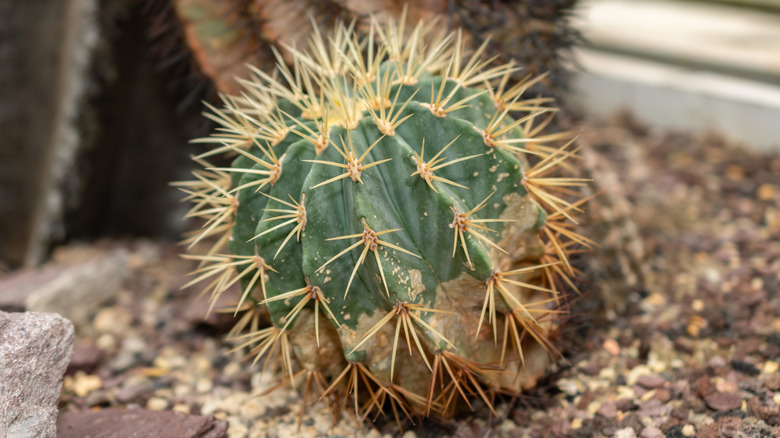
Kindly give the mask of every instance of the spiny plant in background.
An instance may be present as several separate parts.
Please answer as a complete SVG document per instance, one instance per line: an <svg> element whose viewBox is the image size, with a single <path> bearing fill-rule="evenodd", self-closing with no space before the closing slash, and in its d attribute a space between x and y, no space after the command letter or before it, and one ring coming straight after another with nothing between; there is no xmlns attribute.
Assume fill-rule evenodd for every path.
<svg viewBox="0 0 780 438"><path fill-rule="evenodd" d="M485 44L471 54L462 33L445 34L433 23L409 26L402 22L373 20L365 33L356 33L353 25L338 25L327 39L315 33L308 52L288 47L292 69L280 55L277 73L269 74L254 68L240 95L223 96L223 108L211 107L208 116L219 125L212 136L196 141L217 146L196 159L201 166L192 181L179 183L193 206L188 216L204 219L204 227L188 237L187 243L206 247L205 253L186 256L200 263L190 284L203 283L214 304L224 291L240 282L242 292L233 312L243 314L235 331L238 343L277 375L280 383L303 389L302 413L314 388L336 413L347 400L361 419L390 408L395 417L453 413L460 399L469 405L479 398L493 411L493 396L500 392L517 393L533 384L558 353L549 338L557 331L562 301L575 273L568 255L593 243L576 232L574 216L583 209L576 190L587 181L557 174L576 164L576 149L569 133L540 134L555 112L547 98L524 98L524 94L539 78L511 84L515 63L496 66L483 57ZM231 167L211 167L208 158L225 153L235 155ZM263 307L270 314L271 326L261 328L257 315Z"/></svg>
<svg viewBox="0 0 780 438"><path fill-rule="evenodd" d="M339 22L357 20L355 30L365 35L370 27L371 17L381 22L399 19L403 13L413 23L423 20L439 19L443 27L464 29L463 38L476 47L491 38L491 44L486 47L488 57L495 57L493 66L513 60L523 67L522 73L513 72L513 80L523 79L521 75L546 76L532 85L531 92L546 96L559 97L567 90L568 74L562 62L579 36L568 22L577 0L430 0L408 3L401 0L149 0L150 33L163 64L172 69L177 81L190 83L189 95L209 98L210 93L193 91L205 87L229 94L241 92L237 78L247 79L250 74L247 64L270 72L275 63L272 47L277 47L290 65L295 59L285 46L305 47L308 37L315 29L324 35L331 34Z"/></svg>

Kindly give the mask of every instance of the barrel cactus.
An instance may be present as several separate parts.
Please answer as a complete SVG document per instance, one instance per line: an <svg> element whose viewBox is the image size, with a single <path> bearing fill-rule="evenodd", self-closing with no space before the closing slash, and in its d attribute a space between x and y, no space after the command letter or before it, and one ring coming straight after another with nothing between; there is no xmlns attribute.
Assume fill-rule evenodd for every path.
<svg viewBox="0 0 780 438"><path fill-rule="evenodd" d="M233 311L241 316L234 334L240 345L277 372L280 382L305 387L304 395L317 387L323 400L349 400L359 417L391 405L395 415L451 414L459 402L480 399L491 409L494 391L518 392L534 383L557 353L550 338L556 331L562 293L574 271L567 258L574 248L592 243L575 232L573 215L582 207L573 197L584 180L556 175L576 152L567 134L539 134L554 112L544 98L525 98L522 93L538 79L510 83L518 68L512 63L496 67L481 57L485 46L470 53L460 33L446 35L433 24L421 23L412 28L390 21L373 24L363 37L342 24L327 39L315 34L308 51L286 48L293 56L293 69L280 59L275 75L255 70L239 96L223 96L224 108L211 108L208 116L220 125L210 137L196 141L217 145L196 159L202 165L192 181L179 183L194 204L188 216L202 218L205 225L186 241L204 252L187 256L200 262L191 284L204 282L213 302L227 289L240 282L242 293ZM230 167L211 166L209 157L225 153L235 155ZM267 309L270 327L258 325L259 309Z"/></svg>

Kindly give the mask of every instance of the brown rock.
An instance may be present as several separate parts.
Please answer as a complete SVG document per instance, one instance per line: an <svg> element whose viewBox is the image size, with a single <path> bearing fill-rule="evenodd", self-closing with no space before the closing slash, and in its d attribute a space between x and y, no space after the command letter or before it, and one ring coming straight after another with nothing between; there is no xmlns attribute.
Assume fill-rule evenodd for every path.
<svg viewBox="0 0 780 438"><path fill-rule="evenodd" d="M665 436L661 430L654 426L651 425L644 428L640 434L638 438L663 438Z"/></svg>
<svg viewBox="0 0 780 438"><path fill-rule="evenodd" d="M607 400L602 403L597 413L597 414L609 419L615 418L617 414L617 408L615 402Z"/></svg>
<svg viewBox="0 0 780 438"><path fill-rule="evenodd" d="M655 393L654 398L664 403L668 402L671 398L671 395L669 391L663 388L658 388Z"/></svg>
<svg viewBox="0 0 780 438"><path fill-rule="evenodd" d="M717 391L715 387L712 383L709 377L705 376L701 376L695 383L696 393L700 398L705 398L713 393Z"/></svg>
<svg viewBox="0 0 780 438"><path fill-rule="evenodd" d="M636 383L647 389L653 389L658 388L664 385L666 381L663 377L653 374L643 375L638 378Z"/></svg>
<svg viewBox="0 0 780 438"><path fill-rule="evenodd" d="M780 390L780 373L775 373L764 382L764 386L768 389L773 391L777 391Z"/></svg>
<svg viewBox="0 0 780 438"><path fill-rule="evenodd" d="M57 423L58 433L58 438L81 438L86 437L125 438L141 438L145 437L170 438L223 438L227 436L227 422L211 417L189 415L172 411L152 411L141 409L130 409L126 410L110 408L97 411L87 411L73 412L63 415Z"/></svg>
<svg viewBox="0 0 780 438"><path fill-rule="evenodd" d="M722 392L714 392L703 398L710 408L720 411L727 411L740 408L742 402L742 398L738 394Z"/></svg>

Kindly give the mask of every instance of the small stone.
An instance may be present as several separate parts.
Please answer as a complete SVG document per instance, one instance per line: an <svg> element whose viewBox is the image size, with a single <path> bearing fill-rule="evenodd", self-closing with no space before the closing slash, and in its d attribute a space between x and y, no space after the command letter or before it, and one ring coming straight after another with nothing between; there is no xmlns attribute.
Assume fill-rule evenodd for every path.
<svg viewBox="0 0 780 438"><path fill-rule="evenodd" d="M683 435L687 437L691 437L695 436L696 432L695 427L691 424L686 424L682 429L681 431Z"/></svg>
<svg viewBox="0 0 780 438"><path fill-rule="evenodd" d="M115 350L117 346L117 341L115 336L108 333L104 333L98 337L95 341L95 346L101 350L104 351L110 352Z"/></svg>
<svg viewBox="0 0 780 438"><path fill-rule="evenodd" d="M608 419L616 418L617 412L617 407L615 402L607 400L602 403L597 412L599 416L600 415Z"/></svg>
<svg viewBox="0 0 780 438"><path fill-rule="evenodd" d="M260 397L252 397L245 401L242 405L240 411L240 416L244 419L251 422L256 420L262 417L265 413L267 409L266 405Z"/></svg>
<svg viewBox="0 0 780 438"><path fill-rule="evenodd" d="M196 392L200 394L204 394L208 393L212 390L213 386L213 380L206 378L199 378L196 382Z"/></svg>
<svg viewBox="0 0 780 438"><path fill-rule="evenodd" d="M655 390L654 398L662 402L663 403L667 403L671 398L671 393L667 390L663 388L658 388L660 389Z"/></svg>
<svg viewBox="0 0 780 438"><path fill-rule="evenodd" d="M704 304L703 300L699 299L695 299L691 304L691 306L694 311L701 312L704 308Z"/></svg>
<svg viewBox="0 0 780 438"><path fill-rule="evenodd" d="M627 398L623 398L619 399L616 403L616 408L620 411L625 412L634 410L638 408L635 402L633 397L629 397Z"/></svg>
<svg viewBox="0 0 780 438"><path fill-rule="evenodd" d="M771 201L775 199L780 191L775 185L765 183L760 185L757 191L757 196L759 200L764 201Z"/></svg>
<svg viewBox="0 0 780 438"><path fill-rule="evenodd" d="M157 411L161 411L167 409L169 405L168 401L162 398L158 397L153 397L148 400L146 407L150 410Z"/></svg>
<svg viewBox="0 0 780 438"><path fill-rule="evenodd" d="M768 389L772 391L776 391L780 390L780 373L777 373L772 375L765 381L764 382L764 386Z"/></svg>
<svg viewBox="0 0 780 438"><path fill-rule="evenodd" d="M733 359L731 362L733 369L743 374L751 376L755 376L759 375L761 371L753 364L749 362L740 360Z"/></svg>
<svg viewBox="0 0 780 438"><path fill-rule="evenodd" d="M772 375L776 373L780 368L780 364L776 362L770 360L765 362L762 368L762 373L766 374L767 375Z"/></svg>
<svg viewBox="0 0 780 438"><path fill-rule="evenodd" d="M570 396L574 396L580 393L579 389L575 381L571 379L559 379L558 384L558 389L564 393Z"/></svg>
<svg viewBox="0 0 780 438"><path fill-rule="evenodd" d="M728 364L724 358L720 356L714 356L707 361L707 366L714 369L718 368L722 368L728 365Z"/></svg>
<svg viewBox="0 0 780 438"><path fill-rule="evenodd" d="M638 438L664 438L665 436L661 430L655 426L649 425L643 429Z"/></svg>
<svg viewBox="0 0 780 438"><path fill-rule="evenodd" d="M716 391L704 397L705 401L710 408L720 411L728 411L740 408L742 404L742 398L737 394Z"/></svg>
<svg viewBox="0 0 780 438"><path fill-rule="evenodd" d="M705 398L711 394L716 392L716 388L712 383L709 377L705 376L701 376L695 383L696 393L700 398Z"/></svg>
<svg viewBox="0 0 780 438"><path fill-rule="evenodd" d="M98 333L109 333L120 336L126 333L131 325L132 321L132 317L126 309L120 306L114 306L110 307L104 308L98 311L93 321L93 326Z"/></svg>
<svg viewBox="0 0 780 438"><path fill-rule="evenodd" d="M176 412L180 412L188 415L191 413L190 406L186 404L177 404L173 406L172 410Z"/></svg>
<svg viewBox="0 0 780 438"><path fill-rule="evenodd" d="M227 420L229 422L229 426L227 432L227 438L243 438L247 437L249 432L249 428L245 425L236 417L228 417Z"/></svg>
<svg viewBox="0 0 780 438"><path fill-rule="evenodd" d="M653 389L658 388L662 386L666 383L666 380L662 377L655 374L648 374L640 376L637 380L636 383L641 386L649 389Z"/></svg>
<svg viewBox="0 0 780 438"><path fill-rule="evenodd" d="M581 428L582 428L583 424L582 419L578 418L574 418L571 422L571 429L573 430L577 430Z"/></svg>
<svg viewBox="0 0 780 438"><path fill-rule="evenodd" d="M617 430L613 436L615 438L636 438L636 434L633 428L629 427L628 427Z"/></svg>
<svg viewBox="0 0 780 438"><path fill-rule="evenodd" d="M93 391L102 388L102 381L100 377L96 375L88 375L82 372L77 372L73 378L72 390L78 397L83 397Z"/></svg>
<svg viewBox="0 0 780 438"><path fill-rule="evenodd" d="M152 383L146 380L145 382L124 387L116 393L116 398L118 402L125 403L129 403L134 401L143 394L148 391L152 389Z"/></svg>
<svg viewBox="0 0 780 438"><path fill-rule="evenodd" d="M618 343L613 339L606 339L603 343L603 348L612 355L616 356L620 354L621 349Z"/></svg>

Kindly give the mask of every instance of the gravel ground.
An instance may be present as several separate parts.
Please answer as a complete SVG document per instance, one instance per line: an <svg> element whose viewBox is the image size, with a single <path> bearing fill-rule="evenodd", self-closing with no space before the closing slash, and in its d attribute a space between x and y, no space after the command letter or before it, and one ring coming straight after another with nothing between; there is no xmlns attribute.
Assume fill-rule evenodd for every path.
<svg viewBox="0 0 780 438"><path fill-rule="evenodd" d="M483 407L456 420L407 422L405 436L599 437L780 437L780 210L780 157L755 154L723 143L716 137L697 138L674 134L650 134L626 121L618 125L591 127L583 137L588 160L603 192L592 204L588 228L601 244L594 255L581 258L583 295L574 300L572 316L560 338L566 354L555 371L532 392L497 402L497 419ZM295 436L301 397L289 388L259 396L275 383L222 340L230 325L230 315L215 315L203 320L207 304L194 299L196 292L180 290L192 265L179 258L179 247L152 241L113 242L58 249L57 258L66 260L71 252L104 251L120 246L129 249L130 274L123 283L115 303L99 310L90 328L77 333L76 352L64 384L61 412L129 406L215 416L229 421L228 437ZM398 434L396 424L388 420L360 424L346 411L336 426L323 403L306 406L300 436L377 436Z"/></svg>

